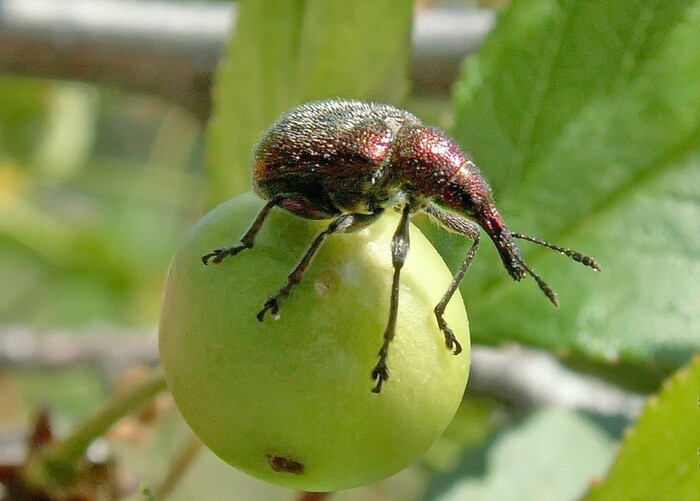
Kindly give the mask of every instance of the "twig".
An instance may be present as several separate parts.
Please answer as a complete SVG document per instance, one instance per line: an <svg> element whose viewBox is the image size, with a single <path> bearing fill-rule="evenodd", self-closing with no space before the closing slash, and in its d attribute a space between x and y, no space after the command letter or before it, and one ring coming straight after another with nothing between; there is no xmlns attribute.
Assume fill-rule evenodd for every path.
<svg viewBox="0 0 700 501"><path fill-rule="evenodd" d="M598 414L623 416L631 420L635 418L641 410L645 400L644 396L624 391L595 377L575 372L565 367L552 354L516 345L499 348L475 346L472 351L472 367L468 387L470 391L492 395L518 408L527 409L544 405L553 405L566 408L583 410Z"/></svg>
<svg viewBox="0 0 700 501"><path fill-rule="evenodd" d="M301 492L298 497L298 501L324 501L330 499L333 493L331 492Z"/></svg>
<svg viewBox="0 0 700 501"><path fill-rule="evenodd" d="M62 464L74 464L83 456L87 448L94 439L104 434L112 425L125 416L137 410L154 398L157 394L166 389L165 379L161 371L157 371L152 375L137 385L121 394L117 395L101 409L78 426L73 434L48 449L42 459L45 463Z"/></svg>
<svg viewBox="0 0 700 501"><path fill-rule="evenodd" d="M224 3L187 3L156 1L115 0L0 0L0 73L56 79L76 80L161 96L186 108L203 121L209 117L212 76L236 18L236 5ZM447 94L457 75L462 59L477 49L483 37L493 25L494 15L488 10L442 8L431 10L422 10L416 15L412 37L413 55L411 69L414 91L425 94Z"/></svg>
<svg viewBox="0 0 700 501"><path fill-rule="evenodd" d="M191 465L198 453L202 448L202 442L191 432L190 432L183 446L173 459L166 475L160 485L156 488L154 497L160 501L165 500L170 494L182 478L184 474Z"/></svg>
<svg viewBox="0 0 700 501"><path fill-rule="evenodd" d="M28 484L33 486L32 490L41 491L42 486L69 485L79 471L80 464L85 455L89 445L97 438L103 435L120 419L137 410L166 388L165 378L159 369L135 386L121 394L116 395L97 412L77 426L74 432L64 440L48 444L28 456L23 468L24 475Z"/></svg>
<svg viewBox="0 0 700 501"><path fill-rule="evenodd" d="M129 91L152 93L182 105L204 120L209 115L209 94L212 76L231 25L233 10L231 4L188 4L165 2L98 0L0 0L0 72L45 78L74 80L116 87Z"/></svg>
<svg viewBox="0 0 700 501"><path fill-rule="evenodd" d="M152 366L159 362L156 330L134 329L103 325L70 331L66 330L37 331L25 326L0 326L0 366L30 366L48 368L58 368L76 365L95 365L103 371L108 380L113 380L126 368L141 362Z"/></svg>

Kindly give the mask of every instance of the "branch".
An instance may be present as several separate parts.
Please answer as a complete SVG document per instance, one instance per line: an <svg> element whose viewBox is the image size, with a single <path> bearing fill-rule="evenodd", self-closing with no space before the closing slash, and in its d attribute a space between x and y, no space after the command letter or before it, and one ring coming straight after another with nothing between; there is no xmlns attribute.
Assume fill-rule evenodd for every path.
<svg viewBox="0 0 700 501"><path fill-rule="evenodd" d="M78 365L91 365L100 368L109 380L113 380L125 369L138 363L146 363L154 366L159 363L156 331L121 328L110 326L97 326L78 331L57 330L46 332L40 332L24 326L0 326L0 366L60 368Z"/></svg>
<svg viewBox="0 0 700 501"><path fill-rule="evenodd" d="M231 24L234 9L228 4L180 4L161 2L102 0L0 0L0 72L36 77L74 80L121 88L125 90L155 94L182 105L204 120L209 112L209 92L214 71Z"/></svg>
<svg viewBox="0 0 700 501"><path fill-rule="evenodd" d="M548 405L584 410L598 414L626 416L630 420L637 415L645 399L640 395L625 392L596 378L575 372L565 367L548 353L514 345L503 348L496 348L472 345L472 365L468 387L471 392L487 394L521 409L529 409L537 406ZM64 367L79 364L91 364L102 368L109 378L113 378L126 367L139 363L157 364L158 360L156 330L139 331L101 326L89 329L84 332L37 332L21 327L0 327L0 366Z"/></svg>
<svg viewBox="0 0 700 501"><path fill-rule="evenodd" d="M619 415L631 420L637 417L643 406L646 399L642 395L626 392L595 377L575 372L565 367L552 355L546 352L514 345L501 348L478 346L472 346L472 367L468 387L470 391L492 395L513 405L517 408L528 409L544 405L553 405L566 408L582 410L601 415Z"/></svg>
<svg viewBox="0 0 700 501"><path fill-rule="evenodd" d="M55 465L69 465L72 469L84 454L88 447L95 439L104 434L118 421L127 415L136 411L152 400L159 393L166 390L166 384L164 376L161 371L157 371L133 387L120 394L116 395L102 406L99 410L79 424L71 435L44 450L36 460Z"/></svg>
<svg viewBox="0 0 700 501"><path fill-rule="evenodd" d="M185 107L202 121L208 118L210 111L210 94L213 75L229 34L235 24L236 8L234 4L179 3L160 1L113 0L0 0L0 72L42 78L74 80L115 87L132 92L144 92L160 96ZM441 8L417 13L412 35L413 55L411 75L415 91L423 94L446 95L455 80L464 57L475 51L494 22L493 12L485 10Z"/></svg>

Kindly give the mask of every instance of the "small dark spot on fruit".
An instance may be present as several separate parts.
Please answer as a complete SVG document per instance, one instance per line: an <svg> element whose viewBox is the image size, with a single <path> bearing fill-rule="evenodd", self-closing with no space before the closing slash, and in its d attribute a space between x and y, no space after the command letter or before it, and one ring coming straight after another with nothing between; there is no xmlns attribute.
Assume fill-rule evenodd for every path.
<svg viewBox="0 0 700 501"><path fill-rule="evenodd" d="M299 475L304 473L305 469L305 465L301 462L286 456L267 454L267 458L271 468L276 472L285 473L289 473Z"/></svg>
<svg viewBox="0 0 700 501"><path fill-rule="evenodd" d="M337 271L330 269L326 269L321 272L313 284L314 292L318 298L327 296L338 289L341 279Z"/></svg>

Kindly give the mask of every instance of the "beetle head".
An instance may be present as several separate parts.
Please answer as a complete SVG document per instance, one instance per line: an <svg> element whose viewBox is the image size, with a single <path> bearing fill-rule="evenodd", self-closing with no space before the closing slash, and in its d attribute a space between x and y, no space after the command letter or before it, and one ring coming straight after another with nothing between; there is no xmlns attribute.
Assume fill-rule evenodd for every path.
<svg viewBox="0 0 700 501"><path fill-rule="evenodd" d="M471 160L467 159L444 189L434 199L439 205L470 218L481 226L493 242L509 275L518 282L526 275L530 275L536 282L541 290L555 306L559 306L556 294L542 278L525 263L515 239L526 240L562 254L597 271L601 269L595 260L579 252L558 246L527 235L510 231L495 205L491 189L484 177Z"/></svg>

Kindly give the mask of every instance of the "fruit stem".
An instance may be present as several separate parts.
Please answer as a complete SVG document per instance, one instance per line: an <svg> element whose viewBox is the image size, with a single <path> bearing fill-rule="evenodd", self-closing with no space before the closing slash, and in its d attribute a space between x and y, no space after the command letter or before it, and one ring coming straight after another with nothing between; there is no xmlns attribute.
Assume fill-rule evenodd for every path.
<svg viewBox="0 0 700 501"><path fill-rule="evenodd" d="M333 493L331 492L300 492L298 499L298 501L323 501L330 498Z"/></svg>
<svg viewBox="0 0 700 501"><path fill-rule="evenodd" d="M86 450L92 441L103 434L115 423L123 417L135 411L154 398L157 394L166 389L166 381L160 369L129 390L114 397L101 409L78 426L71 436L56 444L48 447L38 455L36 461L44 466L43 471L55 480L62 483L68 481L78 462L84 455Z"/></svg>

